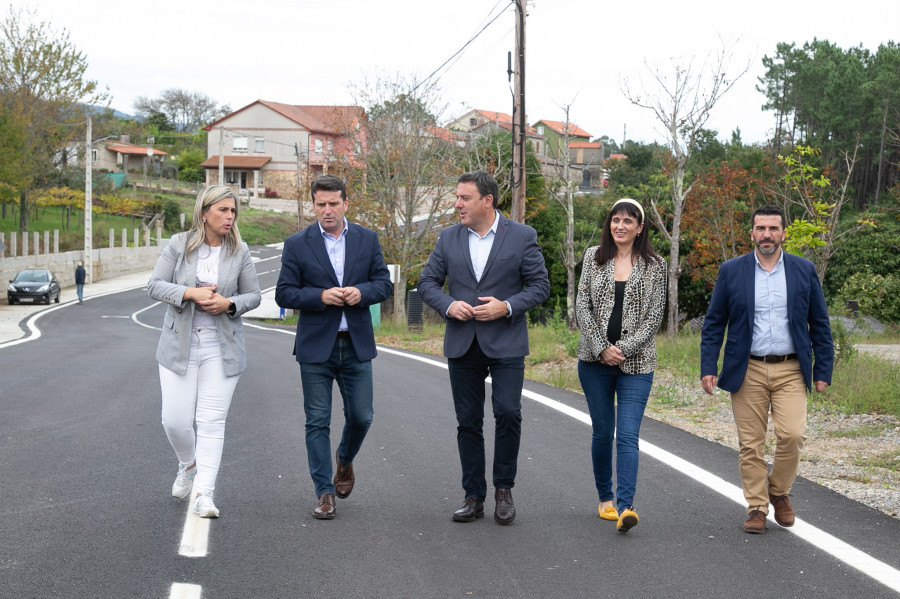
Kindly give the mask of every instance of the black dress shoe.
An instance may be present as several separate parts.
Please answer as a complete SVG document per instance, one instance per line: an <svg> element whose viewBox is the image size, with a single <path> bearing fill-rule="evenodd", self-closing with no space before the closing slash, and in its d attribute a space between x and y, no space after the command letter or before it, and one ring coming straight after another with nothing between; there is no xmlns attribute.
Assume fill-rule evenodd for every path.
<svg viewBox="0 0 900 599"><path fill-rule="evenodd" d="M494 520L498 523L504 525L510 524L515 520L516 512L510 489L505 489L497 488L495 492L495 497L496 503L494 515Z"/></svg>
<svg viewBox="0 0 900 599"><path fill-rule="evenodd" d="M452 520L458 522L471 522L478 518L484 518L484 505L483 500L480 500L474 497L467 497L463 506L454 512Z"/></svg>

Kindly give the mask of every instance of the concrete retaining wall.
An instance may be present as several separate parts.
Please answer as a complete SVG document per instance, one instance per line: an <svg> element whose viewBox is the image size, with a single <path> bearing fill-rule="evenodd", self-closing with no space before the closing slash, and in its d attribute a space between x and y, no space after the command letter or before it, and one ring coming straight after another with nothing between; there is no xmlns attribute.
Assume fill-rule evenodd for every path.
<svg viewBox="0 0 900 599"><path fill-rule="evenodd" d="M145 271L153 269L163 248L167 243L166 239L157 246L117 248L98 248L93 250L93 282L135 272ZM0 281L5 289L7 284L21 270L29 268L46 268L51 270L57 278L61 287L74 286L74 274L76 263L84 259L84 251L72 251L70 252L0 258Z"/></svg>

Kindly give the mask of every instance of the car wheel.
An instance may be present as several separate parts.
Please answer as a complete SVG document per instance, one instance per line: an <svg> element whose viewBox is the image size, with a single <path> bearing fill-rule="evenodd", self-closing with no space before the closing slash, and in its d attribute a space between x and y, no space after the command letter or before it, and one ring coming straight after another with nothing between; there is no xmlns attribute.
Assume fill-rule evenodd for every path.
<svg viewBox="0 0 900 599"><path fill-rule="evenodd" d="M58 292L56 296L54 301L58 304L60 302L60 298L61 292Z"/></svg>
<svg viewBox="0 0 900 599"><path fill-rule="evenodd" d="M8 304L11 305L15 305L16 301L15 298L11 297L8 297Z"/></svg>

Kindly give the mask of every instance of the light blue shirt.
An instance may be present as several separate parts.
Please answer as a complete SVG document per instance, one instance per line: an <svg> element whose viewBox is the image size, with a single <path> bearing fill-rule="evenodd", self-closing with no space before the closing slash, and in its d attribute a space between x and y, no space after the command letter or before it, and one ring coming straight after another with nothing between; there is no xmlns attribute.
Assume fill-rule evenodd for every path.
<svg viewBox="0 0 900 599"><path fill-rule="evenodd" d="M325 231L319 223L319 228L323 238L328 256L335 273L339 286L343 287L343 282L345 258L345 244L348 227L348 223L345 217L343 220L343 228L340 234L336 237ZM347 331L348 327L345 314L342 312L341 321L339 327L339 331Z"/></svg>
<svg viewBox="0 0 900 599"><path fill-rule="evenodd" d="M757 356L795 354L795 349L789 330L788 303L784 265L784 254L782 249L777 263L771 272L762 267L755 251L753 253L755 261L755 303L753 333L750 353Z"/></svg>

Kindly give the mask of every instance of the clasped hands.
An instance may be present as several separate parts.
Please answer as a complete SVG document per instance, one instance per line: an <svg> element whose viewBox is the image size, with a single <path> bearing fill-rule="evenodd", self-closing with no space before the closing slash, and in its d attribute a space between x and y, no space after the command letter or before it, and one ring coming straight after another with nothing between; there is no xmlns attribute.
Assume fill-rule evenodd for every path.
<svg viewBox="0 0 900 599"><path fill-rule="evenodd" d="M358 288L352 286L348 287L336 287L328 289L324 289L321 294L321 300L323 304L336 306L351 305L356 305L360 303L361 299L361 293Z"/></svg>
<svg viewBox="0 0 900 599"><path fill-rule="evenodd" d="M600 362L605 365L612 366L617 366L621 364L626 360L625 356L619 348L613 345L611 345L600 352Z"/></svg>
<svg viewBox="0 0 900 599"><path fill-rule="evenodd" d="M473 319L480 321L490 321L505 317L509 315L507 303L490 296L486 297L478 297L478 300L484 303L477 306L472 306L466 302L459 300L454 301L450 306L447 313L449 317L462 321L466 321Z"/></svg>
<svg viewBox="0 0 900 599"><path fill-rule="evenodd" d="M202 287L188 287L185 293L185 298L194 302L200 310L204 311L210 314L216 315L227 311L230 305L231 300L215 292L216 285Z"/></svg>

